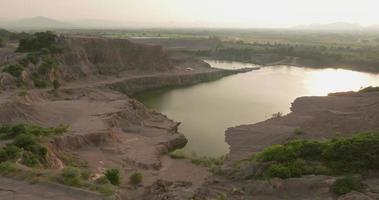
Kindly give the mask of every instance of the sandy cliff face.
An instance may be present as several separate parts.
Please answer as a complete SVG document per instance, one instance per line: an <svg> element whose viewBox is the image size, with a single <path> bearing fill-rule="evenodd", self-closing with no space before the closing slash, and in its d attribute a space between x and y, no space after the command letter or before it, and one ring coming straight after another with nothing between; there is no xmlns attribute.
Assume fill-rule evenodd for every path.
<svg viewBox="0 0 379 200"><path fill-rule="evenodd" d="M86 37L67 37L63 39L64 47L64 51L60 58L60 62L73 73L77 73L81 75L107 74L113 74L124 71L129 70L156 71L167 71L173 68L173 61L162 47L139 44L134 43L127 40L119 39L94 38Z"/></svg>

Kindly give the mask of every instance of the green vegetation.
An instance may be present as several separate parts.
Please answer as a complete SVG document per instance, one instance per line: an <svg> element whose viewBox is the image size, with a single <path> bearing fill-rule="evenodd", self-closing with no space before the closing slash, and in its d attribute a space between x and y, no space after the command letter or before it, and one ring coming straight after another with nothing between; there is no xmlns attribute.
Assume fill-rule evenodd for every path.
<svg viewBox="0 0 379 200"><path fill-rule="evenodd" d="M303 135L304 134L304 130L300 128L296 128L294 131L294 134L297 135Z"/></svg>
<svg viewBox="0 0 379 200"><path fill-rule="evenodd" d="M340 195L346 194L353 191L361 191L363 188L363 184L356 178L351 176L347 176L347 177L340 178L335 181L331 187L331 192L332 190L335 194Z"/></svg>
<svg viewBox="0 0 379 200"><path fill-rule="evenodd" d="M107 179L109 180L112 185L119 185L121 181L121 178L120 173L118 169L107 169L104 174Z"/></svg>
<svg viewBox="0 0 379 200"><path fill-rule="evenodd" d="M359 92L363 93L372 92L379 92L379 87L375 87L369 86L371 87L364 88L359 91Z"/></svg>
<svg viewBox="0 0 379 200"><path fill-rule="evenodd" d="M0 150L0 162L10 161L14 161L21 157L21 163L27 166L32 167L39 165L47 164L46 157L47 153L47 149L43 143L43 138L53 135L62 134L67 131L68 126L61 126L53 128L44 128L34 125L20 124L8 125L10 124L0 125L0 140L9 139L13 139L12 143L8 144Z"/></svg>
<svg viewBox="0 0 379 200"><path fill-rule="evenodd" d="M337 175L357 173L362 173L368 170L375 170L379 169L379 161L378 157L379 153L379 134L374 134L367 133L363 134L359 134L348 138L338 138L330 140L320 141L300 140L281 145L274 145L265 149L265 150L252 158L260 163L268 165L262 175L267 178L278 177L282 178L299 177L308 174L316 174Z"/></svg>
<svg viewBox="0 0 379 200"><path fill-rule="evenodd" d="M178 149L176 150L175 150L171 152L169 152L169 156L174 159L183 159L187 158L187 157L183 151L179 149Z"/></svg>
<svg viewBox="0 0 379 200"><path fill-rule="evenodd" d="M9 65L3 69L3 73L4 72L8 73L15 77L19 78L24 70L25 69L22 65L18 64L13 64Z"/></svg>
<svg viewBox="0 0 379 200"><path fill-rule="evenodd" d="M174 159L189 159L192 163L196 165L200 165L208 168L212 170L214 170L216 169L223 164L224 159L225 161L225 156L216 157L198 156L197 154L193 153L191 155L187 155L180 149L179 149L169 153L169 156Z"/></svg>
<svg viewBox="0 0 379 200"><path fill-rule="evenodd" d="M83 178L79 169L77 168L71 167L67 167L65 168L64 168L61 174L61 179L62 183L66 185L78 187L82 186L83 182Z"/></svg>
<svg viewBox="0 0 379 200"><path fill-rule="evenodd" d="M5 42L1 37L0 39L0 48L4 47L5 46Z"/></svg>
<svg viewBox="0 0 379 200"><path fill-rule="evenodd" d="M143 174L139 172L134 172L134 173L130 175L129 180L129 181L131 184L136 186L137 185L138 185L142 182L143 178Z"/></svg>
<svg viewBox="0 0 379 200"><path fill-rule="evenodd" d="M53 54L61 52L61 47L59 43L58 36L53 33L54 32L47 31L45 32L38 32L33 34L26 38L20 40L19 45L17 49L18 52L30 52L47 51Z"/></svg>

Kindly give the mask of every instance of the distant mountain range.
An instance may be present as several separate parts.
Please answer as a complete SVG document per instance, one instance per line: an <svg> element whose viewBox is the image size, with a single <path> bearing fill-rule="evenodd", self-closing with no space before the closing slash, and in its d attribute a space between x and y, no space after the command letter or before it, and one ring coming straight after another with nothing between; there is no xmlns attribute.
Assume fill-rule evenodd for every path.
<svg viewBox="0 0 379 200"><path fill-rule="evenodd" d="M81 20L63 21L53 19L41 16L36 17L23 19L19 20L11 21L9 20L5 21L0 19L0 27L11 29L31 30L44 29L73 29L75 28L92 29L121 28L129 28L164 27L173 27L171 28L180 27L209 27L208 24L201 22L184 23L178 22L171 22L157 23L124 21L110 20L85 19Z"/></svg>
<svg viewBox="0 0 379 200"><path fill-rule="evenodd" d="M61 21L41 16L37 16L37 17L23 19L15 21L11 21L2 25L6 28L26 29L66 29L75 28L75 25Z"/></svg>
<svg viewBox="0 0 379 200"><path fill-rule="evenodd" d="M66 21L62 21L41 16L36 16L38 17L26 18L24 19L11 21L11 20L0 20L0 27L11 29L20 29L24 30L43 29L73 29L77 28L88 29L126 28L136 28L159 27L181 28L189 27L203 27L201 28L213 27L208 24L204 22L191 22L187 23L175 22L168 22L156 23L123 21L111 20L102 20L90 19ZM317 24L303 25L292 27L289 29L302 30L314 30L337 31L342 31L379 30L379 25L366 27L358 24L342 22L335 22L337 23L321 24Z"/></svg>
<svg viewBox="0 0 379 200"><path fill-rule="evenodd" d="M379 25L371 26L363 26L359 24L350 23L344 22L334 22L336 23L323 24L319 24L301 25L293 27L292 28L292 29L307 30L316 30L335 31L339 30L344 31L348 31L371 30L379 30Z"/></svg>

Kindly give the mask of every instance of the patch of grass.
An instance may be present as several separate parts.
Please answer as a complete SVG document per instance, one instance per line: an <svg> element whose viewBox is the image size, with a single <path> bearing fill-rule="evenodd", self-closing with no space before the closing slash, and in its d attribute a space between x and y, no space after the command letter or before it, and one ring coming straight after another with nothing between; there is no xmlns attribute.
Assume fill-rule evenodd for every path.
<svg viewBox="0 0 379 200"><path fill-rule="evenodd" d="M193 164L199 165L213 169L212 168L222 165L224 160L225 160L225 156L216 157L198 156L195 154L193 154L190 159Z"/></svg>
<svg viewBox="0 0 379 200"><path fill-rule="evenodd" d="M136 186L137 185L138 185L142 182L143 178L143 174L139 172L134 172L134 173L130 175L129 180L129 181L131 184Z"/></svg>
<svg viewBox="0 0 379 200"><path fill-rule="evenodd" d="M349 176L341 178L340 178L335 181L331 187L331 192L332 190L335 194L340 195L346 194L353 191L362 191L363 187L363 185L359 180L359 179Z"/></svg>
<svg viewBox="0 0 379 200"><path fill-rule="evenodd" d="M22 92L21 90L18 94L18 96L23 97L27 95L28 94L27 91L23 90Z"/></svg>
<svg viewBox="0 0 379 200"><path fill-rule="evenodd" d="M300 128L296 128L294 131L294 134L297 135L304 135L305 134L304 130Z"/></svg>
<svg viewBox="0 0 379 200"><path fill-rule="evenodd" d="M121 182L121 177L120 173L118 169L107 169L104 174L107 179L109 180L112 185L119 185Z"/></svg>
<svg viewBox="0 0 379 200"><path fill-rule="evenodd" d="M178 149L178 150L173 151L169 153L169 156L174 159L185 159L187 156L185 154L182 150Z"/></svg>

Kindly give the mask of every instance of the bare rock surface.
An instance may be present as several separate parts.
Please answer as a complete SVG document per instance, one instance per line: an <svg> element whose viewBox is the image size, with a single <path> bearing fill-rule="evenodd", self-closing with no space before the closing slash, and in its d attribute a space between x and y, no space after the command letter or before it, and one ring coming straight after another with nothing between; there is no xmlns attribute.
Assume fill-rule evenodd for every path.
<svg viewBox="0 0 379 200"><path fill-rule="evenodd" d="M358 95L337 96L315 97L302 97L295 100L291 108L291 113L285 116L271 119L255 124L238 126L233 128L229 128L226 132L226 140L230 147L230 152L229 156L230 160L237 160L245 158L250 155L261 150L270 145L284 143L290 140L298 138L313 139L323 139L335 137L336 135L347 136L360 132L371 131L379 131L379 117L378 113L379 109L379 93L373 92L371 93L362 93ZM293 132L299 127L304 133L299 136Z"/></svg>

